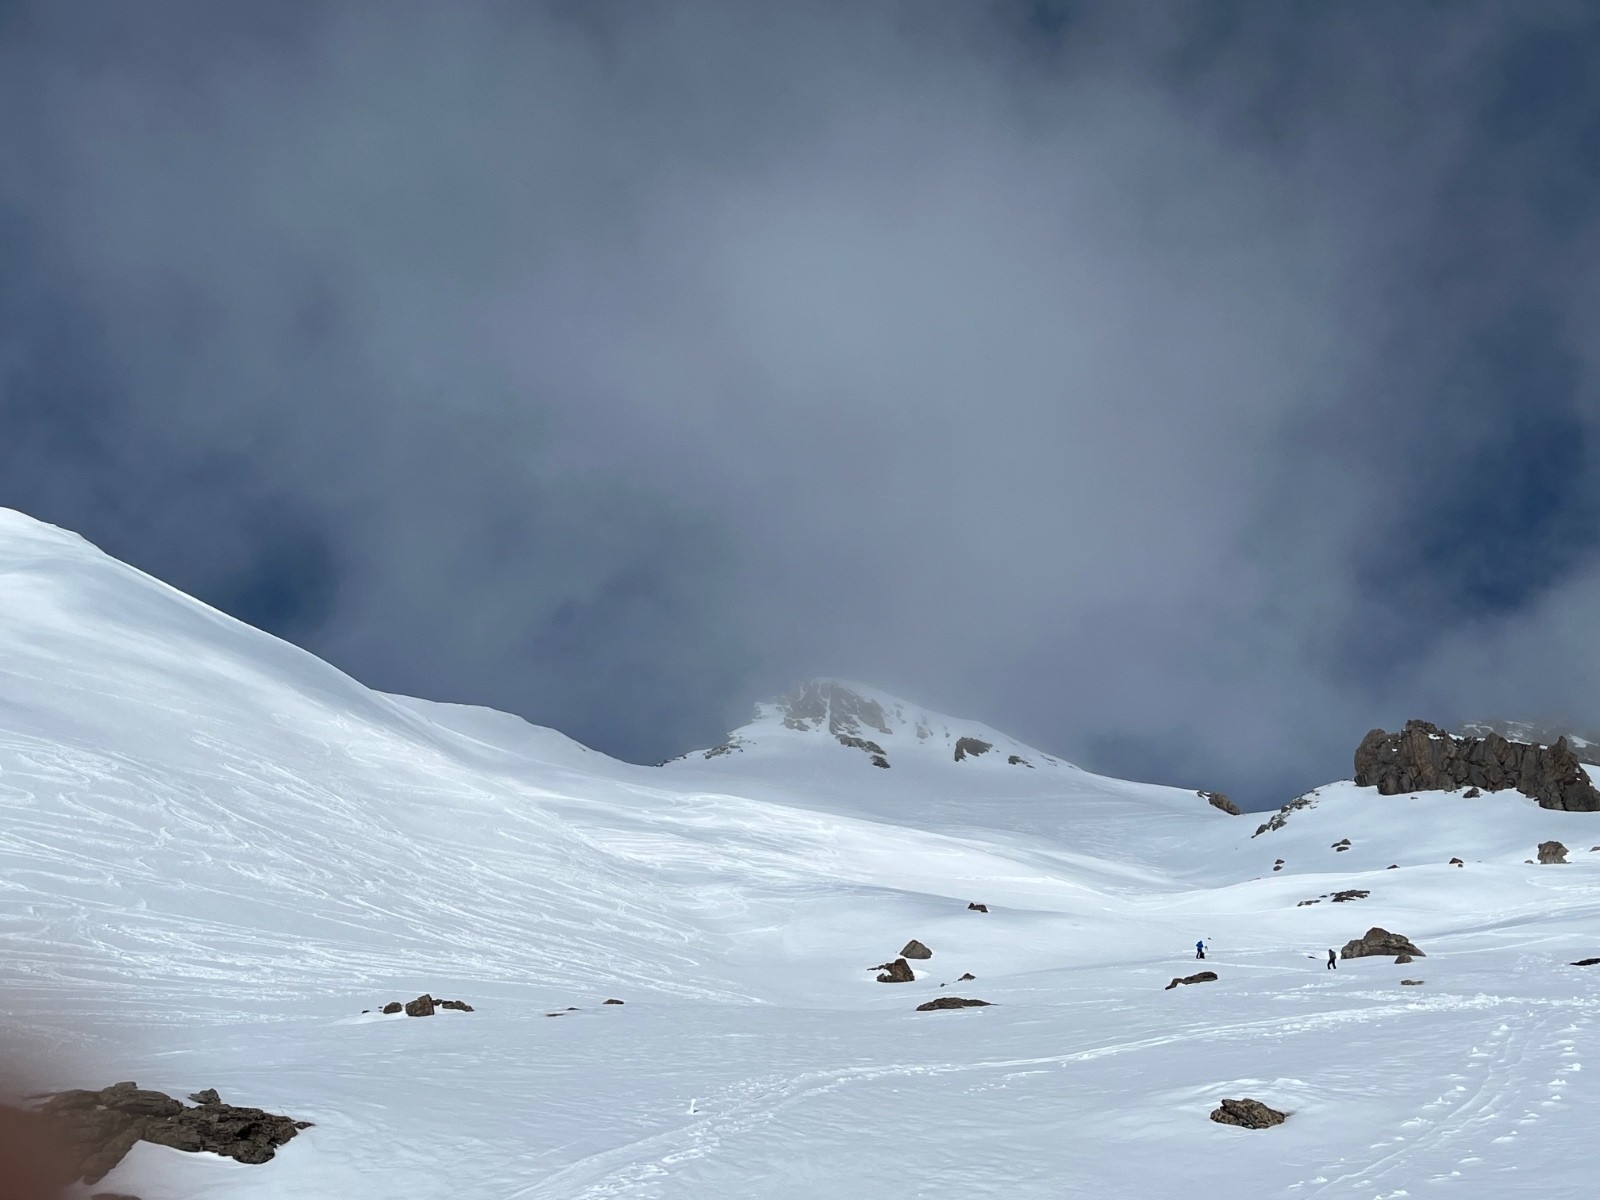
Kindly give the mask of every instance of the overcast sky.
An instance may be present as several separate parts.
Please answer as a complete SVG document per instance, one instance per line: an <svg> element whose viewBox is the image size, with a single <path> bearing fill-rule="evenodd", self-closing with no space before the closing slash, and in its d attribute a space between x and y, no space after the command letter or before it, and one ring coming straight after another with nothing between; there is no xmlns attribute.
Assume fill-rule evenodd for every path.
<svg viewBox="0 0 1600 1200"><path fill-rule="evenodd" d="M761 700L812 674L857 678L1113 774L1225 791L1258 808L1349 772L1353 747L1372 725L1505 714L1600 726L1600 395L1600 9L1590 3L1186 3L909 0L183 3L0 0L0 503L74 529L120 557L387 690L505 708L636 762L710 744Z"/></svg>

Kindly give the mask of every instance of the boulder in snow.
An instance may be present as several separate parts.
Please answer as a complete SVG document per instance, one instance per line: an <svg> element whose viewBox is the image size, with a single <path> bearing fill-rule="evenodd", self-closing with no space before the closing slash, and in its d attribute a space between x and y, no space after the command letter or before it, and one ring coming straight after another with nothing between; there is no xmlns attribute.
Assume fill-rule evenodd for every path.
<svg viewBox="0 0 1600 1200"><path fill-rule="evenodd" d="M884 964L879 968L873 968L883 971L877 977L877 982L886 983L910 982L915 980L915 975L905 958L898 958L892 962Z"/></svg>
<svg viewBox="0 0 1600 1200"><path fill-rule="evenodd" d="M972 1007L989 1006L990 1002L977 999L973 999L950 996L945 996L917 1005L916 1011L931 1011Z"/></svg>
<svg viewBox="0 0 1600 1200"><path fill-rule="evenodd" d="M1343 960L1371 956L1395 956L1407 954L1417 957L1425 957L1424 953L1403 935L1392 933L1379 927L1373 927L1361 938L1348 941L1339 954Z"/></svg>
<svg viewBox="0 0 1600 1200"><path fill-rule="evenodd" d="M1566 864L1567 848L1560 841L1550 840L1539 844L1537 853L1539 864Z"/></svg>
<svg viewBox="0 0 1600 1200"><path fill-rule="evenodd" d="M1237 1099L1223 1099L1219 1107L1210 1113L1210 1119L1215 1122L1251 1129L1264 1129L1283 1123L1289 1114L1273 1109L1261 1102L1250 1098Z"/></svg>
<svg viewBox="0 0 1600 1200"><path fill-rule="evenodd" d="M913 939L904 947L900 953L903 958L909 959L926 960L932 958L932 951L918 940Z"/></svg>

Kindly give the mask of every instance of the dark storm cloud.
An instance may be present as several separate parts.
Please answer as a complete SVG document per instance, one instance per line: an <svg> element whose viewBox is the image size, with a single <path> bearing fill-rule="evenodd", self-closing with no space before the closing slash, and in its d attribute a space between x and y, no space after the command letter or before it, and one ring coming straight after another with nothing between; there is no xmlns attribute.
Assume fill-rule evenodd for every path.
<svg viewBox="0 0 1600 1200"><path fill-rule="evenodd" d="M1350 748L1370 724L1489 711L1594 720L1586 624L1597 594L1593 277L1600 106L1582 48L1600 42L1584 5L850 5L818 4L16 5L0 11L0 420L0 500L78 529L110 550L389 689L506 707L626 757L653 759L710 739L751 700L808 673L843 673L997 725L1102 769L1236 791L1257 804L1346 771Z"/></svg>

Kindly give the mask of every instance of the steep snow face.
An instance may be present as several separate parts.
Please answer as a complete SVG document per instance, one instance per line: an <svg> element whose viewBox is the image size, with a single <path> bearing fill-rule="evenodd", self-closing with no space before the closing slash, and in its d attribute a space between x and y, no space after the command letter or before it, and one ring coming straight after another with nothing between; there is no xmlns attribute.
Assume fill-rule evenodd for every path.
<svg viewBox="0 0 1600 1200"><path fill-rule="evenodd" d="M1003 766L1022 769L1077 770L1074 765L1029 747L986 725L933 712L867 686L834 679L813 679L801 684L775 702L758 704L752 722L733 731L721 745L672 760L669 764L721 760L736 767L748 759L764 761L778 755L833 753L834 744L852 753L848 760L856 765L888 769L906 761L963 763L967 771Z"/></svg>
<svg viewBox="0 0 1600 1200"><path fill-rule="evenodd" d="M1114 1200L1153 1196L1586 1195L1598 1164L1600 967L1568 966L1600 953L1600 814L1549 812L1514 794L1393 796L1333 783L1259 837L1260 815L1225 817L1192 792L1093 776L986 729L833 680L763 710L738 751L648 769L620 763L501 713L376 694L314 658L198 604L58 530L0 511L0 996L9 1036L46 1050L31 1082L41 1090L131 1079L178 1096L202 1088L316 1123L260 1167L140 1145L96 1190L184 1200L410 1196L532 1200L797 1200L870 1194L1053 1197L1070 1188ZM1413 965L1363 958L1326 970L1324 954L1378 924L1426 950ZM1264 1133L1226 1128L1206 1119L1221 1098L1249 1096L1294 1114ZM477 1011L414 1019L362 1011L425 991L471 1001ZM908 983L878 984L875 969L914 937L933 950ZM1204 937L1217 981L1168 990ZM950 994L993 1002L989 1008L919 1013L916 1006ZM1549 837L1571 848L1568 865L1529 864ZM888 770L840 735L878 743ZM963 736L992 744L956 760Z"/></svg>

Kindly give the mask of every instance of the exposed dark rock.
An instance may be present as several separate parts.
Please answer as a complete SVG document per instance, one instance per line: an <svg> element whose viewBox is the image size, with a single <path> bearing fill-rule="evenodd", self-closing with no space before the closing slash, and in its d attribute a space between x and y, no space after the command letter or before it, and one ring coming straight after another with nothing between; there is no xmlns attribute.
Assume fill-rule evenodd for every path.
<svg viewBox="0 0 1600 1200"><path fill-rule="evenodd" d="M474 1007L464 1001L456 1000L441 1000L437 1002L437 1006L442 1009L447 1009L465 1012L471 1012L475 1011Z"/></svg>
<svg viewBox="0 0 1600 1200"><path fill-rule="evenodd" d="M1285 865L1285 860L1281 859L1276 859L1272 869L1275 872L1281 871Z"/></svg>
<svg viewBox="0 0 1600 1200"><path fill-rule="evenodd" d="M1372 927L1362 938L1349 941L1341 950L1340 957L1346 959L1370 956L1393 956L1408 954L1417 957L1425 957L1424 953L1403 936L1385 930L1379 927Z"/></svg>
<svg viewBox="0 0 1600 1200"><path fill-rule="evenodd" d="M1251 838L1283 828L1289 817L1293 812L1317 806L1318 798L1316 792L1312 791L1301 795L1284 806L1266 822L1259 826Z"/></svg>
<svg viewBox="0 0 1600 1200"><path fill-rule="evenodd" d="M963 760L970 755L974 757L980 756L993 749L992 744L973 737L963 737L957 740L954 750L954 760L958 762Z"/></svg>
<svg viewBox="0 0 1600 1200"><path fill-rule="evenodd" d="M1297 907L1309 906L1317 904L1321 902L1320 899L1308 899L1297 902Z"/></svg>
<svg viewBox="0 0 1600 1200"><path fill-rule="evenodd" d="M1475 786L1463 791L1463 798L1471 799L1476 798L1480 798L1482 794L1481 789Z"/></svg>
<svg viewBox="0 0 1600 1200"><path fill-rule="evenodd" d="M952 996L937 998L917 1006L916 1011L930 1011L971 1007L989 1006L990 1002L977 999L970 999Z"/></svg>
<svg viewBox="0 0 1600 1200"><path fill-rule="evenodd" d="M384 1014L390 1014L399 1013L403 1010L404 1006L401 1002L397 1001L386 1003L380 1011Z"/></svg>
<svg viewBox="0 0 1600 1200"><path fill-rule="evenodd" d="M1394 961L1398 965L1408 964L1414 961L1413 955L1407 953L1403 953L1396 956Z"/></svg>
<svg viewBox="0 0 1600 1200"><path fill-rule="evenodd" d="M1464 861L1456 857L1452 857L1449 861L1449 865L1460 867L1464 867Z"/></svg>
<svg viewBox="0 0 1600 1200"><path fill-rule="evenodd" d="M958 982L973 981L975 980L975 976L970 973L964 973L958 977Z"/></svg>
<svg viewBox="0 0 1600 1200"><path fill-rule="evenodd" d="M423 994L414 1000L405 1003L404 1008L405 1014L409 1017L422 1017L433 1015L435 1011L436 1003L430 994Z"/></svg>
<svg viewBox="0 0 1600 1200"><path fill-rule="evenodd" d="M969 902L968 911L975 911L985 913L989 911L986 904L973 902Z"/></svg>
<svg viewBox="0 0 1600 1200"><path fill-rule="evenodd" d="M1181 985L1187 985L1208 982L1217 981L1218 975L1211 971L1204 971L1185 977L1174 977L1164 990L1171 990Z"/></svg>
<svg viewBox="0 0 1600 1200"><path fill-rule="evenodd" d="M910 982L915 980L915 975L912 969L904 958L899 958L890 963L883 964L881 968L883 972L877 976L876 981L882 983L889 983Z"/></svg>
<svg viewBox="0 0 1600 1200"><path fill-rule="evenodd" d="M1591 957L1574 962L1568 965L1579 966L1587 966L1600 965L1600 958Z"/></svg>
<svg viewBox="0 0 1600 1200"><path fill-rule="evenodd" d="M140 1200L140 1197L134 1196L130 1194L122 1193L96 1192L90 1195L89 1200Z"/></svg>
<svg viewBox="0 0 1600 1200"><path fill-rule="evenodd" d="M1341 852L1346 851L1351 848L1351 844L1350 839L1344 838L1337 842L1332 844L1331 848L1337 852Z"/></svg>
<svg viewBox="0 0 1600 1200"><path fill-rule="evenodd" d="M863 724L887 735L892 733L882 706L876 701L869 700L835 681L811 680L798 686L776 702L786 727L799 730L811 730L826 726L833 735L860 735Z"/></svg>
<svg viewBox="0 0 1600 1200"><path fill-rule="evenodd" d="M1485 736L1456 738L1428 722L1411 720L1399 734L1374 728L1362 741L1355 754L1355 783L1375 787L1382 796L1428 790L1455 790L1463 787L1494 791L1514 788L1548 809L1570 811L1600 811L1600 795L1563 736L1551 746L1510 741L1494 731Z"/></svg>
<svg viewBox="0 0 1600 1200"><path fill-rule="evenodd" d="M91 1185L113 1169L139 1140L190 1152L211 1152L249 1164L263 1163L310 1123L256 1109L223 1103L213 1088L194 1094L203 1102L194 1108L162 1093L138 1088L135 1082L122 1082L98 1091L76 1090L52 1094L38 1110L53 1125L70 1153L76 1177Z"/></svg>
<svg viewBox="0 0 1600 1200"><path fill-rule="evenodd" d="M625 1003L622 999L609 998L601 1002L605 1005L622 1005Z"/></svg>
<svg viewBox="0 0 1600 1200"><path fill-rule="evenodd" d="M1398 864L1391 864L1385 869L1389 870L1398 869Z"/></svg>
<svg viewBox="0 0 1600 1200"><path fill-rule="evenodd" d="M1541 843L1537 850L1539 864L1566 864L1567 848L1559 841L1552 840Z"/></svg>
<svg viewBox="0 0 1600 1200"><path fill-rule="evenodd" d="M1032 769L1032 764L1022 757L1018 755L1010 755L1007 760L1009 765L1022 765Z"/></svg>
<svg viewBox="0 0 1600 1200"><path fill-rule="evenodd" d="M1249 1098L1237 1099L1223 1099L1219 1107L1210 1113L1210 1119L1216 1122L1251 1129L1264 1129L1283 1123L1289 1114L1271 1108L1259 1101Z"/></svg>
<svg viewBox="0 0 1600 1200"><path fill-rule="evenodd" d="M1347 889L1334 892L1331 896L1331 901L1335 903L1351 901L1370 897L1370 891L1362 889Z"/></svg>
<svg viewBox="0 0 1600 1200"><path fill-rule="evenodd" d="M1202 798L1207 800L1210 805L1230 815L1237 816L1242 814L1241 810L1235 805L1227 795L1220 793L1201 790L1197 794Z"/></svg>
<svg viewBox="0 0 1600 1200"><path fill-rule="evenodd" d="M932 951L917 940L913 939L907 943L900 953L902 957L909 959L926 960L932 958Z"/></svg>
<svg viewBox="0 0 1600 1200"><path fill-rule="evenodd" d="M1420 980L1405 979L1400 981L1401 986L1420 986L1426 981Z"/></svg>
<svg viewBox="0 0 1600 1200"><path fill-rule="evenodd" d="M889 769L891 765L883 754L876 754L871 757L871 765L877 768L885 769Z"/></svg>

